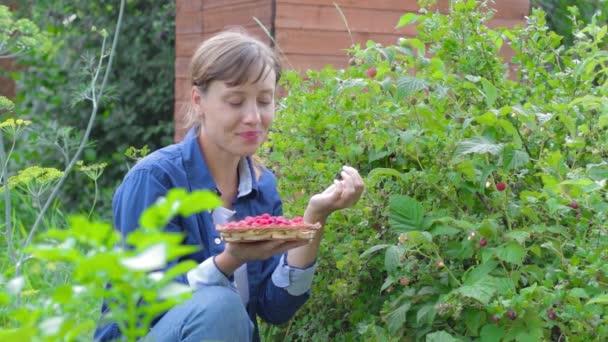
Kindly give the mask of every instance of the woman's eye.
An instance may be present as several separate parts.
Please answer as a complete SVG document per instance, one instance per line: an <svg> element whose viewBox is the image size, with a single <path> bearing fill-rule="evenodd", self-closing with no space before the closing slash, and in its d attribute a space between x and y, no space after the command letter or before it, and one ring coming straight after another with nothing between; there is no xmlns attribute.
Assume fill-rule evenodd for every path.
<svg viewBox="0 0 608 342"><path fill-rule="evenodd" d="M228 101L228 104L232 106L237 107L242 105L243 101Z"/></svg>
<svg viewBox="0 0 608 342"><path fill-rule="evenodd" d="M272 100L270 99L260 99L259 98L258 103L265 105L267 105L271 104Z"/></svg>

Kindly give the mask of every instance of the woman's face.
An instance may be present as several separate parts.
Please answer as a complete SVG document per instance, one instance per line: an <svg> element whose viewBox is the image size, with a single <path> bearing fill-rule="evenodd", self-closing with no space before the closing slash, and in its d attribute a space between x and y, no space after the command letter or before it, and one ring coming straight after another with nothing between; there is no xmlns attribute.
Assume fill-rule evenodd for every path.
<svg viewBox="0 0 608 342"><path fill-rule="evenodd" d="M233 87L229 87L224 81L212 81L208 86L206 92L200 95L201 134L206 144L213 144L221 150L239 157L253 155L265 140L274 118L275 105L274 98L276 76L273 69L264 74L263 78L254 83L250 81L245 84ZM251 80L256 78L259 68L253 68Z"/></svg>

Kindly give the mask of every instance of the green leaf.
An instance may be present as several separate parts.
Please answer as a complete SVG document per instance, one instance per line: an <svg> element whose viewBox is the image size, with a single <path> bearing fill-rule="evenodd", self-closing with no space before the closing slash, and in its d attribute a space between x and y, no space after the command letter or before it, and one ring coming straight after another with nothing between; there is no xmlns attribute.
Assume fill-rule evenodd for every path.
<svg viewBox="0 0 608 342"><path fill-rule="evenodd" d="M430 233L434 236L453 236L461 232L459 231L461 230L454 228L441 224L434 226L430 231Z"/></svg>
<svg viewBox="0 0 608 342"><path fill-rule="evenodd" d="M207 210L212 210L217 207L222 205L222 202L218 196L214 193L210 191L206 190L202 191L198 190L192 192L181 201L179 206L178 213L179 214L185 217L189 216L196 213Z"/></svg>
<svg viewBox="0 0 608 342"><path fill-rule="evenodd" d="M491 324L487 324L481 329L480 336L480 342L500 342L504 336L505 332L504 327L498 327L497 325Z"/></svg>
<svg viewBox="0 0 608 342"><path fill-rule="evenodd" d="M397 81L397 90L400 96L399 97L409 96L421 90L428 88L428 84L425 80L410 76L401 76Z"/></svg>
<svg viewBox="0 0 608 342"><path fill-rule="evenodd" d="M391 273L395 271L400 264L401 264L400 259L403 252L402 248L401 248L397 246L392 246L387 249L385 256L385 269L389 272Z"/></svg>
<svg viewBox="0 0 608 342"><path fill-rule="evenodd" d="M486 101L486 105L490 108L494 107L494 105L498 96L498 93L496 87L486 79L482 77L481 81L483 89L483 91Z"/></svg>
<svg viewBox="0 0 608 342"><path fill-rule="evenodd" d="M433 322L435 318L436 314L436 312L434 304L427 304L418 309L416 316L417 324L420 325L431 325Z"/></svg>
<svg viewBox="0 0 608 342"><path fill-rule="evenodd" d="M473 268L469 271L465 281L463 285L472 285L476 283L486 276L496 268L499 262L495 260L490 260L482 264Z"/></svg>
<svg viewBox="0 0 608 342"><path fill-rule="evenodd" d="M589 297L588 293L582 288L574 288L569 291L569 295L576 298L588 299Z"/></svg>
<svg viewBox="0 0 608 342"><path fill-rule="evenodd" d="M604 294L596 297L587 302L587 305L596 304L601 304L608 305L608 294Z"/></svg>
<svg viewBox="0 0 608 342"><path fill-rule="evenodd" d="M487 126L494 126L498 120L497 116L496 115L493 111L486 112L486 113L475 118L475 121Z"/></svg>
<svg viewBox="0 0 608 342"><path fill-rule="evenodd" d="M190 294L192 290L190 286L180 283L176 282L172 282L160 289L158 293L158 298L163 299Z"/></svg>
<svg viewBox="0 0 608 342"><path fill-rule="evenodd" d="M177 277L188 272L189 271L197 267L199 264L192 260L184 260L167 270L164 275L160 283L167 283L173 280Z"/></svg>
<svg viewBox="0 0 608 342"><path fill-rule="evenodd" d="M123 266L133 271L144 271L144 272L157 270L166 267L167 257L167 245L164 243L159 243L147 248L137 255L130 257L123 258L119 261Z"/></svg>
<svg viewBox="0 0 608 342"><path fill-rule="evenodd" d="M487 305L493 296L496 292L496 287L493 277L487 276L472 284L474 285L464 285L457 289L457 292L461 294L462 296L474 299L485 305Z"/></svg>
<svg viewBox="0 0 608 342"><path fill-rule="evenodd" d="M382 292L388 288L396 282L396 281L397 280L390 275L385 279L385 281L381 287L380 292Z"/></svg>
<svg viewBox="0 0 608 342"><path fill-rule="evenodd" d="M442 331L444 330L432 333L426 335L426 342L457 342L462 340L458 339L457 339L445 331Z"/></svg>
<svg viewBox="0 0 608 342"><path fill-rule="evenodd" d="M398 23L395 28L397 29L416 22L419 16L414 13L405 13L407 14L402 15Z"/></svg>
<svg viewBox="0 0 608 342"><path fill-rule="evenodd" d="M467 328L471 331L472 335L478 335L479 329L481 325L485 320L485 314L483 311L476 309L467 309L464 313L464 320Z"/></svg>
<svg viewBox="0 0 608 342"><path fill-rule="evenodd" d="M390 198L389 205L389 222L392 228L398 231L406 231L423 229L423 223L424 213L422 204L409 196L395 195Z"/></svg>
<svg viewBox="0 0 608 342"><path fill-rule="evenodd" d="M53 294L53 301L57 302L59 304L63 304L67 303L71 300L72 300L73 293L72 286L70 285L63 285L57 288L56 288Z"/></svg>
<svg viewBox="0 0 608 342"><path fill-rule="evenodd" d="M506 238L517 241L520 245L522 245L530 239L530 234L528 231L520 230L513 230L515 231L510 231L504 235Z"/></svg>
<svg viewBox="0 0 608 342"><path fill-rule="evenodd" d="M400 329L403 327L406 321L407 313L411 306L411 302L406 302L400 306L396 309L389 313L386 318L388 327L391 334L395 334Z"/></svg>
<svg viewBox="0 0 608 342"><path fill-rule="evenodd" d="M360 255L360 258L363 258L375 252L393 245L387 244L379 244L381 245L377 245L373 246L365 251Z"/></svg>
<svg viewBox="0 0 608 342"><path fill-rule="evenodd" d="M468 154L482 154L489 153L493 155L499 155L502 150L504 146L503 144L496 144L487 138L485 137L479 136L471 139L466 140L462 141L456 150L456 155L460 156Z"/></svg>
<svg viewBox="0 0 608 342"><path fill-rule="evenodd" d="M509 242L506 246L497 248L496 254L498 258L504 261L518 265L521 265L526 254L526 250L517 243L515 242Z"/></svg>

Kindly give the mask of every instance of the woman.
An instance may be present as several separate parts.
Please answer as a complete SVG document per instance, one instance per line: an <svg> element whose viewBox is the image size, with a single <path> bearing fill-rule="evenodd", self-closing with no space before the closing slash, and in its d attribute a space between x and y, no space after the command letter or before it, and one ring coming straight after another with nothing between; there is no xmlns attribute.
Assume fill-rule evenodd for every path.
<svg viewBox="0 0 608 342"><path fill-rule="evenodd" d="M189 123L192 127L183 141L156 151L139 162L127 175L115 194L113 201L115 223L124 235L136 229L139 215L158 198L175 186L189 190L206 189L216 190L223 203L223 207L188 217L177 217L165 228L169 231L185 232L185 243L202 247L200 251L188 257L200 264L180 279L194 289L192 298L168 311L153 325L148 337L156 341L196 341L207 340L240 341L259 340L256 316L272 324L280 324L289 320L308 298L322 234L322 228L312 241L267 241L252 243L224 243L213 227L224 222L267 213L276 216L282 215L282 205L273 174L257 162L253 156L266 138L274 117L275 108L274 95L281 72L279 60L270 48L256 39L238 32L223 32L204 42L194 54L190 67L192 84ZM305 222L323 224L332 212L351 206L358 201L363 190L363 181L355 169L345 166L341 172L341 178L321 193L311 197L304 215ZM96 338L106 340L121 336L115 323L96 330Z"/></svg>

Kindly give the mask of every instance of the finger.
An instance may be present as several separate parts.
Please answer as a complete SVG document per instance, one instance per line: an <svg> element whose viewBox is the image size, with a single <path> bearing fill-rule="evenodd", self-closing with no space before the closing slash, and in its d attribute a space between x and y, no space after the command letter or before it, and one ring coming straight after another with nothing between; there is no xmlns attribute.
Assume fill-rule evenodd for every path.
<svg viewBox="0 0 608 342"><path fill-rule="evenodd" d="M343 169L346 172L353 178L354 184L356 188L360 188L364 186L364 183L362 178L359 173L355 168L348 166L344 166Z"/></svg>
<svg viewBox="0 0 608 342"><path fill-rule="evenodd" d="M309 243L309 240L299 240L293 241L287 240L289 241L282 241L280 245L279 245L274 249L272 250L271 254L274 255L283 253L294 248L300 247L305 245Z"/></svg>
<svg viewBox="0 0 608 342"><path fill-rule="evenodd" d="M345 171L342 172L343 176L343 180L344 188L342 195L342 197L347 197L345 198L351 197L354 193L355 195L355 189L354 180L352 176Z"/></svg>

